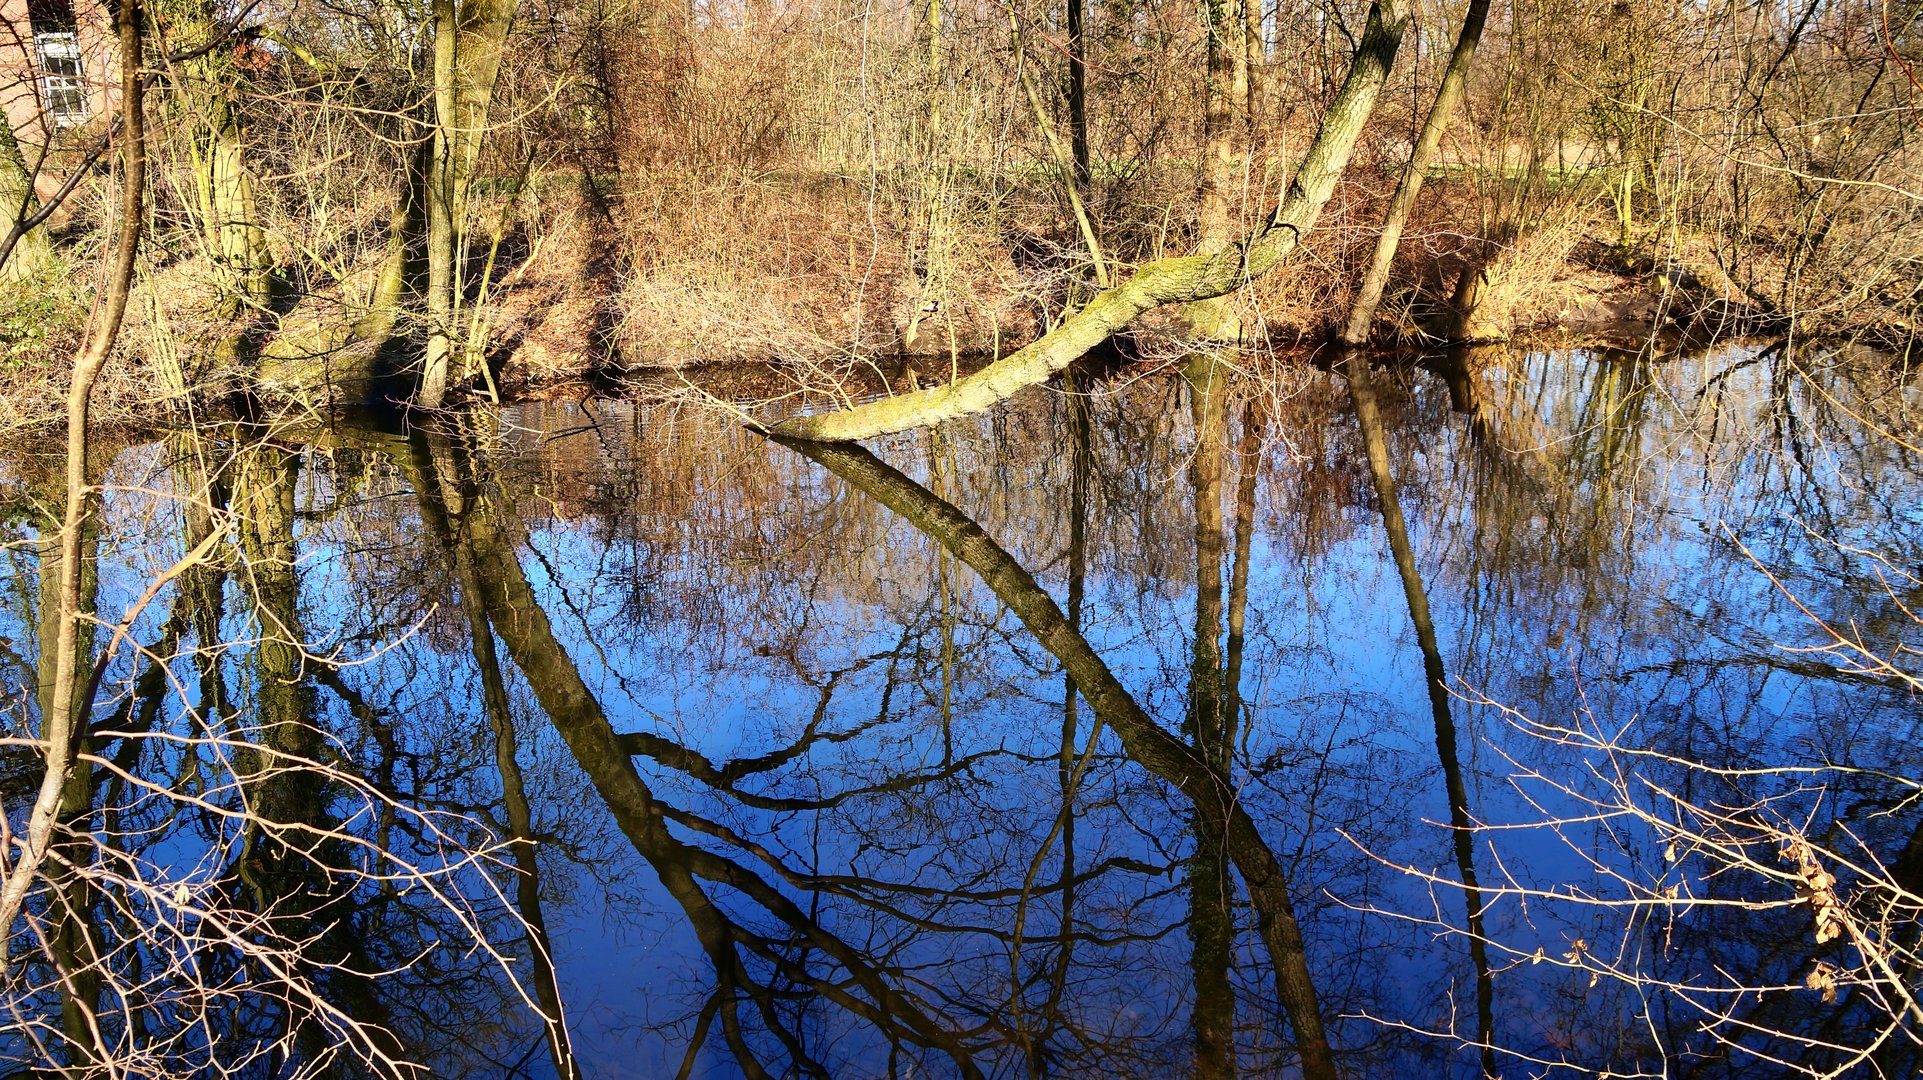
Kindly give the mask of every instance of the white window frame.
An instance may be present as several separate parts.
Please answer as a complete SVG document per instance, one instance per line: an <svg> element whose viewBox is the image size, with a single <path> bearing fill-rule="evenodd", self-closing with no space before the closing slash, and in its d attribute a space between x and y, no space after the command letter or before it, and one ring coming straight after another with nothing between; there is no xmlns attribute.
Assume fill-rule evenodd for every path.
<svg viewBox="0 0 1923 1080"><path fill-rule="evenodd" d="M40 84L43 112L48 122L57 130L82 125L89 119L88 96L83 60L76 32L70 31L48 31L35 34L36 49L39 55L41 73ZM71 68L72 74L54 72L55 63L63 61Z"/></svg>

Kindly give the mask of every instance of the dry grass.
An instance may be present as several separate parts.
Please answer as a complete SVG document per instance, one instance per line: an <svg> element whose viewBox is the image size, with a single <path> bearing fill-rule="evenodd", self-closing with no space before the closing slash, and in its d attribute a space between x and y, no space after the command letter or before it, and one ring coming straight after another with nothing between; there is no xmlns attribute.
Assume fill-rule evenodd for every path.
<svg viewBox="0 0 1923 1080"><path fill-rule="evenodd" d="M913 251L913 231L897 200L861 180L712 174L662 182L623 195L632 271L621 292L619 338L622 362L630 368L673 367L695 362L758 360L816 361L839 354L892 354L902 350L906 329L919 308L924 351L970 354L1022 344L1036 333L1034 306L1046 289L1015 266L996 214L973 217L947 234L947 271L933 287Z"/></svg>

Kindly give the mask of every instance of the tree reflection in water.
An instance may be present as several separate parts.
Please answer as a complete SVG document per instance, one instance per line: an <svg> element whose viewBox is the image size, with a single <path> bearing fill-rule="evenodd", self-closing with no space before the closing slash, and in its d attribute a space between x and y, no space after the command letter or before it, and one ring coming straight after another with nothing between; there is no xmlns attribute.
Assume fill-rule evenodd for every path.
<svg viewBox="0 0 1923 1080"><path fill-rule="evenodd" d="M1883 642L1913 636L1898 593L1868 589L1853 547L1917 565L1916 461L1845 413L1880 416L1897 388L1835 374L1813 395L1788 352L1728 350L1682 363L1588 353L1455 355L1420 370L1301 372L1257 386L1216 355L1119 391L1084 379L970 425L858 447L773 443L676 406L534 405L438 431L204 429L113 453L87 584L112 611L178 552L211 545L131 627L146 652L113 658L67 805L68 852L31 907L0 1052L23 1066L79 1066L142 1042L185 1061L174 955L140 932L122 877L200 866L193 893L261 941L301 942L277 967L237 945L207 953L220 997L193 1006L247 1075L374 1071L403 1056L446 1072L528 1075L1486 1075L1564 1061L1625 1072L1739 1073L1753 1062L1701 1036L1697 1016L1554 960L1611 926L1665 969L1743 963L1793 988L1808 971L1807 913L1745 921L1718 909L1629 924L1514 895L1520 883L1587 888L1652 853L1594 826L1544 840L1510 774L1567 777L1583 759L1508 722L1477 694L1536 718L1603 717L1646 749L1734 768L1829 760L1915 777L1913 711L1903 679L1773 647L1808 639L1800 602ZM14 514L7 674L23 726L38 714L36 595L60 578L27 511ZM1912 878L1923 829L1898 791L1863 780L1824 806ZM1830 1006L1786 988L1742 1017L1849 1045L1877 1022L1863 988ZM12 458L4 480L19 507L58 503L30 457ZM1913 1063L1903 1033L1879 1051L1885 1073ZM1778 591L1719 529L1784 582Z"/></svg>

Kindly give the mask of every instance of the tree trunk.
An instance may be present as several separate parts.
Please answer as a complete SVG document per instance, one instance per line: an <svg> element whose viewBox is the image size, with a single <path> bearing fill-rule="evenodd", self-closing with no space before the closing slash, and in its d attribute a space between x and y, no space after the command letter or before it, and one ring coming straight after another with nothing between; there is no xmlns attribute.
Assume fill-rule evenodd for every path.
<svg viewBox="0 0 1923 1080"><path fill-rule="evenodd" d="M426 193L428 279L426 305L429 324L418 403L433 409L442 405L452 377L454 355L478 343L457 341L454 328L464 290L464 260L467 206L484 138L504 45L516 8L515 0L469 0L456 11L456 0L434 0L432 11L435 30L433 120Z"/></svg>
<svg viewBox="0 0 1923 1080"><path fill-rule="evenodd" d="M1444 134L1466 90L1466 82L1488 13L1489 0L1471 0L1436 96L1395 191L1380 234L1340 338L1353 346L1366 341L1409 215Z"/></svg>
<svg viewBox="0 0 1923 1080"><path fill-rule="evenodd" d="M271 394L296 397L329 392L343 386L368 386L378 378L377 354L393 339L401 322L403 301L419 276L430 144L424 142L408 157L388 226L387 249L372 290L354 321L342 327L327 315L283 320L273 341L264 350L254 373L255 387Z"/></svg>
<svg viewBox="0 0 1923 1080"><path fill-rule="evenodd" d="M1067 0L1066 16L1068 71L1065 92L1068 109L1075 184L1083 190L1084 199L1092 176L1086 102L1086 45L1085 36L1086 0Z"/></svg>
<svg viewBox="0 0 1923 1080"><path fill-rule="evenodd" d="M1246 59L1241 43L1241 21L1236 15L1235 0L1206 0L1207 44L1202 165L1197 230L1198 247L1204 251L1217 250L1231 241L1238 231L1233 218L1238 169L1236 150L1239 132L1234 117L1244 108L1246 95ZM1241 329L1231 296L1201 298L1189 304L1183 313L1191 334L1204 339L1229 341L1241 338ZM1238 87L1236 72L1243 73Z"/></svg>
<svg viewBox="0 0 1923 1080"><path fill-rule="evenodd" d="M1266 141L1268 114L1274 95L1272 74L1269 67L1266 43L1265 7L1264 0L1242 0L1245 19L1244 43L1247 86L1246 106L1248 122L1250 156L1253 161Z"/></svg>
<svg viewBox="0 0 1923 1080"><path fill-rule="evenodd" d="M431 409L442 405L449 380L449 362L453 344L458 233L456 222L464 218L465 179L458 170L458 153L451 136L458 121L455 78L459 40L454 0L433 0L433 117L425 207L428 274L426 297L428 332L418 404Z"/></svg>
<svg viewBox="0 0 1923 1080"><path fill-rule="evenodd" d="M1142 266L1134 275L1097 295L1085 308L1033 343L967 377L945 385L822 414L789 418L771 426L775 434L817 441L850 441L942 422L985 409L1023 389L1045 381L1154 307L1221 296L1269 271L1295 249L1301 237L1313 227L1347 164L1362 130L1372 113L1410 16L1400 0L1381 0L1371 8L1368 24L1348 74L1273 219L1237 241L1212 253L1162 259Z"/></svg>
<svg viewBox="0 0 1923 1080"><path fill-rule="evenodd" d="M196 169L196 194L206 249L228 280L229 294L221 299L221 314L231 317L249 305L263 311L270 297L272 269L264 230L260 227L251 174L247 171L242 135L235 107L235 69L225 49L211 46L217 31L212 5L202 5L182 38L210 50L185 63L187 77L182 95L186 108L193 112L192 148Z"/></svg>

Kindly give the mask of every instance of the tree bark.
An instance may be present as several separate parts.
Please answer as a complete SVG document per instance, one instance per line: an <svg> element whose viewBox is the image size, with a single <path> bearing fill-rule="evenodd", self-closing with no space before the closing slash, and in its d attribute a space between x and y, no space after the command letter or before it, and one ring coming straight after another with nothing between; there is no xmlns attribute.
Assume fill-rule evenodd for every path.
<svg viewBox="0 0 1923 1080"><path fill-rule="evenodd" d="M192 151L194 156L197 203L207 250L229 281L230 292L221 302L222 315L232 316L248 305L264 311L271 292L272 269L264 229L260 226L251 173L247 169L242 134L235 104L236 72L226 50L215 46L217 30L212 4L199 4L183 37L206 51L185 63L184 106L193 114Z"/></svg>
<svg viewBox="0 0 1923 1080"><path fill-rule="evenodd" d="M429 323L418 402L426 408L439 408L450 384L456 350L473 343L457 342L454 326L463 294L466 213L505 42L516 8L515 0L469 0L456 11L456 0L434 0L432 9L435 35L433 55L434 86L432 134L426 198L428 276L426 304Z"/></svg>
<svg viewBox="0 0 1923 1080"><path fill-rule="evenodd" d="M1259 153L1266 141L1268 111L1273 97L1273 77L1269 68L1266 43L1265 0L1242 0L1245 21L1244 42L1246 72L1246 105L1249 133L1249 149L1252 159Z"/></svg>
<svg viewBox="0 0 1923 1080"><path fill-rule="evenodd" d="M1239 131L1234 117L1246 106L1246 58L1241 41L1242 23L1236 12L1236 0L1204 0L1207 40L1203 137L1204 142L1196 239L1201 250L1214 250L1228 243L1235 235L1233 196L1238 172L1236 153ZM1220 296L1193 300L1183 313L1191 334L1209 340L1238 340L1242 333L1231 297Z"/></svg>
<svg viewBox="0 0 1923 1080"><path fill-rule="evenodd" d="M1371 10L1367 27L1346 79L1273 219L1237 241L1211 253L1162 259L1141 266L1135 274L1095 296L1087 306L1040 339L966 378L937 387L822 414L789 418L770 427L774 434L818 441L852 441L917 427L930 426L984 409L1059 372L1154 307L1221 296L1269 271L1296 248L1301 237L1312 229L1349 160L1361 132L1374 109L1409 18L1402 0L1380 0Z"/></svg>
<svg viewBox="0 0 1923 1080"><path fill-rule="evenodd" d="M1394 194L1375 248L1340 336L1343 341L1356 346L1365 342L1385 288L1389 271L1414 204L1444 134L1466 90L1466 82L1489 10L1489 0L1471 0L1436 96Z"/></svg>

